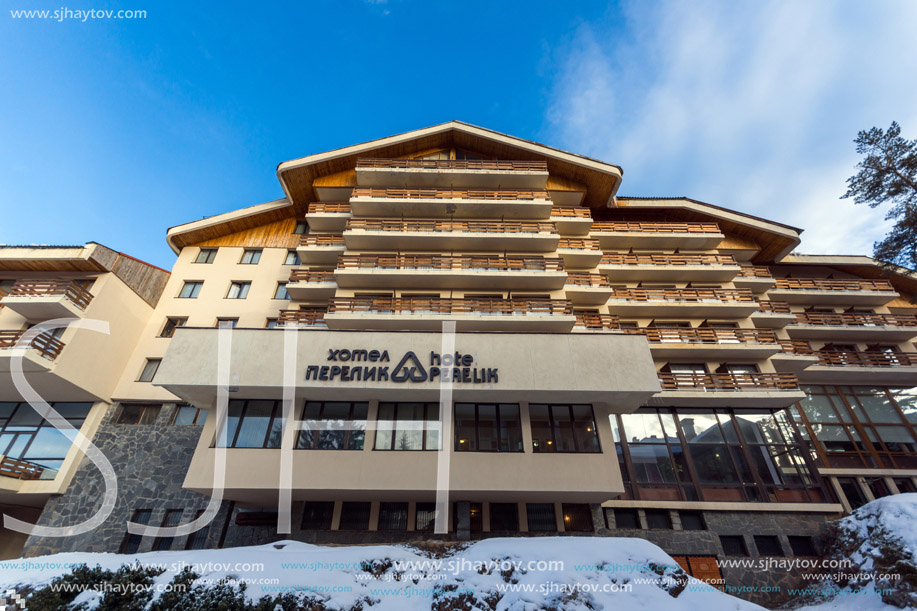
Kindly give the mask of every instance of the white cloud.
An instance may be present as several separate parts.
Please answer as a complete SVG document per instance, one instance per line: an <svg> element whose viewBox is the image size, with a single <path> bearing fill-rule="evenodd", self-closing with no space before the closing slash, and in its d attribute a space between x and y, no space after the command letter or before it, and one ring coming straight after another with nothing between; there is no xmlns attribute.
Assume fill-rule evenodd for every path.
<svg viewBox="0 0 917 611"><path fill-rule="evenodd" d="M887 3L767 2L763 3L681 2L675 0L659 5L637 3L627 6L624 34L583 25L569 48L565 49L547 120L548 139L564 147L624 166L623 195L684 195L805 228L800 252L867 254L891 225L882 220L883 213L839 198L857 161L852 141L858 130L899 121L910 136L917 134L917 80L917 39L910 26L917 21L917 3Z"/></svg>

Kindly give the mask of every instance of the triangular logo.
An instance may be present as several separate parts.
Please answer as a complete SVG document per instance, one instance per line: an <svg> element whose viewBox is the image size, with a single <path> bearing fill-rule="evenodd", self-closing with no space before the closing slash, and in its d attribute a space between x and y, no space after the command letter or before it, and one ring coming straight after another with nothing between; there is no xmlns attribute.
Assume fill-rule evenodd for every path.
<svg viewBox="0 0 917 611"><path fill-rule="evenodd" d="M427 373L412 350L404 354L404 356L391 373L391 380L395 382L404 382L409 380L413 382L423 382L427 380Z"/></svg>

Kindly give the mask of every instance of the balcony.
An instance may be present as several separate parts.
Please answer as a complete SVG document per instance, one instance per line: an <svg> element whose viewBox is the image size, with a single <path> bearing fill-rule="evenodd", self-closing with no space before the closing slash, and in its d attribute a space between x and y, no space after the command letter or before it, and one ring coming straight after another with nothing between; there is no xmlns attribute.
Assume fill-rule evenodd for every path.
<svg viewBox="0 0 917 611"><path fill-rule="evenodd" d="M26 481L48 479L48 475L52 475L51 480L57 472L53 470L48 470L41 466L27 461L12 459L6 456L0 455L0 477L4 477Z"/></svg>
<svg viewBox="0 0 917 611"><path fill-rule="evenodd" d="M550 217L550 221L554 222L560 234L566 236L587 236L592 226L593 222L590 208L577 206L563 207L556 206L551 209Z"/></svg>
<svg viewBox="0 0 917 611"><path fill-rule="evenodd" d="M3 305L30 321L38 322L56 318L71 317L82 317L93 297L78 281L66 280L40 280L27 279L17 281L10 290L9 294L2 298Z"/></svg>
<svg viewBox="0 0 917 611"><path fill-rule="evenodd" d="M917 378L917 353L871 351L861 352L835 351L824 349L814 352L818 359L818 364L808 368L801 374L806 382L831 384L912 385Z"/></svg>
<svg viewBox="0 0 917 611"><path fill-rule="evenodd" d="M784 302L765 300L758 301L758 309L751 314L751 319L755 326L759 328L782 328L791 323L795 320L795 316L791 311L788 303Z"/></svg>
<svg viewBox="0 0 917 611"><path fill-rule="evenodd" d="M833 304L849 306L863 305L868 306L879 306L884 305L898 297L898 293L889 282L882 280L846 280L777 278L775 287L769 291L769 297L776 299L780 299L790 303L821 304Z"/></svg>
<svg viewBox="0 0 917 611"><path fill-rule="evenodd" d="M456 249L501 251L552 252L557 249L559 237L553 223L522 221L509 222L493 221L467 221L352 219L347 224L343 239L350 250L423 250L430 249L439 251Z"/></svg>
<svg viewBox="0 0 917 611"><path fill-rule="evenodd" d="M758 303L749 290L733 289L614 289L608 304L609 313L625 316L646 317L664 316L669 317L746 317L758 309Z"/></svg>
<svg viewBox="0 0 917 611"><path fill-rule="evenodd" d="M589 269L594 268L602 256L602 251L598 240L591 239L569 238L560 238L557 247L557 254L563 258L566 267L571 268L585 268Z"/></svg>
<svg viewBox="0 0 917 611"><path fill-rule="evenodd" d="M897 342L909 340L917 336L917 316L909 315L894 315L859 313L831 313L809 312L795 314L795 322L787 327L787 332L794 338L830 341L890 341Z"/></svg>
<svg viewBox="0 0 917 611"><path fill-rule="evenodd" d="M388 159L360 158L356 163L357 185L361 187L382 187L396 185L420 187L458 187L544 189L548 176L547 162L540 161L480 160Z"/></svg>
<svg viewBox="0 0 917 611"><path fill-rule="evenodd" d="M47 372L52 369L56 360L66 345L49 333L41 333L17 348L17 344L26 332L25 330L2 330L0 334L0 372L11 372L12 358L20 354L23 358L22 362L23 372Z"/></svg>
<svg viewBox="0 0 917 611"><path fill-rule="evenodd" d="M323 232L341 232L352 215L351 212L350 204L346 202L317 202L309 204L305 218L309 226L313 230Z"/></svg>
<svg viewBox="0 0 917 611"><path fill-rule="evenodd" d="M781 351L771 357L771 363L777 372L791 372L796 373L818 363L818 359L815 352L811 347L808 342L800 340L789 340L779 339L779 343Z"/></svg>
<svg viewBox="0 0 917 611"><path fill-rule="evenodd" d="M527 219L543 219L548 217L553 205L547 191L541 190L434 189L354 188L350 201L353 214L364 217L474 218Z"/></svg>
<svg viewBox="0 0 917 611"><path fill-rule="evenodd" d="M775 281L767 267L759 266L741 266L739 272L732 280L735 288L743 288L751 290L755 293L763 293L775 285Z"/></svg>
<svg viewBox="0 0 917 611"><path fill-rule="evenodd" d="M730 359L743 358L756 360L768 358L782 350L775 334L772 330L711 328L704 327L692 328L675 328L647 327L623 329L626 333L643 335L647 337L654 358L707 358L714 360L719 358Z"/></svg>
<svg viewBox="0 0 917 611"><path fill-rule="evenodd" d="M438 298L400 298L336 298L332 300L325 321L330 329L423 330L441 330L443 321L456 321L458 331L517 331L570 332L575 322L571 302L567 300L529 299L460 299Z"/></svg>
<svg viewBox="0 0 917 611"><path fill-rule="evenodd" d="M303 301L326 300L334 296L337 289L337 283L333 270L293 270L286 287L291 299Z"/></svg>
<svg viewBox="0 0 917 611"><path fill-rule="evenodd" d="M327 308L324 307L320 308L302 308L299 310L286 310L279 313L277 326L282 327L294 326L297 327L319 327L324 328L328 326L324 323L324 318L327 312Z"/></svg>
<svg viewBox="0 0 917 611"><path fill-rule="evenodd" d="M805 393L799 389L797 377L790 373L685 373L660 372L658 374L663 391L651 400L651 405L683 407L716 407L720 406L743 407L786 407L805 397Z"/></svg>
<svg viewBox="0 0 917 611"><path fill-rule="evenodd" d="M573 311L576 318L574 327L574 331L583 330L593 331L606 330L619 330L619 324L618 317L608 314L604 314L596 312L580 311Z"/></svg>
<svg viewBox="0 0 917 611"><path fill-rule="evenodd" d="M562 259L558 258L515 256L445 256L425 255L421 256L399 255L384 256L368 255L344 255L339 258L338 267L334 272L339 286L346 288L395 288L409 286L415 288L458 289L468 288L485 289L495 286L513 290L558 290L563 288L566 276Z"/></svg>
<svg viewBox="0 0 917 611"><path fill-rule="evenodd" d="M703 250L716 248L724 237L716 223L665 223L622 221L603 221L593 223L591 236L600 240L603 249L624 250L632 248L669 250L676 249Z"/></svg>
<svg viewBox="0 0 917 611"><path fill-rule="evenodd" d="M566 296L574 305L604 305L611 295L613 290L605 277L601 274L591 273L571 272L567 274L566 283L564 288Z"/></svg>
<svg viewBox="0 0 917 611"><path fill-rule="evenodd" d="M320 265L332 265L337 261L338 257L344 253L345 249L344 237L340 235L335 235L331 234L325 235L308 234L301 237L300 245L297 248L297 252L302 263Z"/></svg>
<svg viewBox="0 0 917 611"><path fill-rule="evenodd" d="M731 255L694 254L690 255L674 254L670 255L646 254L604 254L600 260L598 270L614 281L696 281L725 282L732 280L741 269Z"/></svg>

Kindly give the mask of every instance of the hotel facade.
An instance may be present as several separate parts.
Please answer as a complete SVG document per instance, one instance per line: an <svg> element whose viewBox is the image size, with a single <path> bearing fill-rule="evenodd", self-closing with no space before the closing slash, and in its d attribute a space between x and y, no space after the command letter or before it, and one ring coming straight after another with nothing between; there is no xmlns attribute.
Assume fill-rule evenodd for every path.
<svg viewBox="0 0 917 611"><path fill-rule="evenodd" d="M0 503L5 514L42 526L61 527L89 520L102 508L106 489L101 470L29 406L15 372L21 362L27 382L105 455L119 481L114 510L99 527L72 537L48 537L3 531L0 558L70 551L138 551L227 547L289 538L318 543L361 543L551 535L636 536L656 542L698 578L721 578L729 585L793 585L793 574L717 568L717 558L817 556L825 523L879 496L917 491L917 277L908 269L886 269L867 257L795 255L801 229L686 198L618 197L623 172L617 166L463 123L452 122L279 164L277 173L285 198L170 228L166 239L177 257L171 274L94 243L81 247L0 247ZM126 522L174 528L208 514L214 519L188 535L166 537L129 534ZM61 317L72 322L55 329L32 326ZM291 510L288 533L277 510L287 503ZM91 321L108 322L107 335Z"/></svg>

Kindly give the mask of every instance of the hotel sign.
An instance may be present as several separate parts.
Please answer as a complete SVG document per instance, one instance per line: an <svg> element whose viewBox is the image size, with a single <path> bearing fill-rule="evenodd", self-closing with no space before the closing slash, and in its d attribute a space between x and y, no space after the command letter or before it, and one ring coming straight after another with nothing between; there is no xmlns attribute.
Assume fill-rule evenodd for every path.
<svg viewBox="0 0 917 611"><path fill-rule="evenodd" d="M305 380L349 382L388 381L399 383L447 382L477 384L499 383L499 368L480 367L476 366L473 355L457 352L450 354L429 353L429 360L425 368L414 351L406 351L393 367L388 350L346 349L329 349L326 361L334 364L308 365L306 369Z"/></svg>

